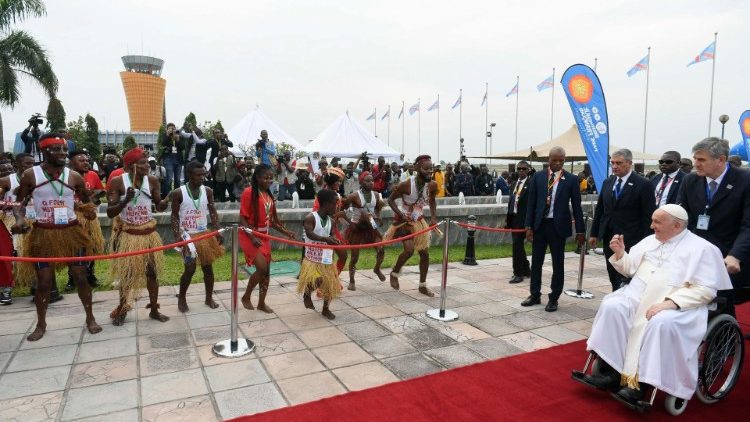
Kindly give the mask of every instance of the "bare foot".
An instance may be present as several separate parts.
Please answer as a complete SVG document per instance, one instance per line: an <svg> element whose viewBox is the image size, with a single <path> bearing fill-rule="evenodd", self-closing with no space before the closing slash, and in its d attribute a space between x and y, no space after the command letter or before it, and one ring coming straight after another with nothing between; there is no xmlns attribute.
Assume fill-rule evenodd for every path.
<svg viewBox="0 0 750 422"><path fill-rule="evenodd" d="M399 281L397 276L393 273L391 273L390 276L390 283L391 287L397 290L399 290Z"/></svg>
<svg viewBox="0 0 750 422"><path fill-rule="evenodd" d="M385 276L380 269L374 269L373 271L378 277L381 282L385 281L386 277Z"/></svg>
<svg viewBox="0 0 750 422"><path fill-rule="evenodd" d="M310 295L309 294L305 294L304 296L303 294L303 302L305 306L305 308L312 309L314 310L315 308L312 300Z"/></svg>
<svg viewBox="0 0 750 422"><path fill-rule="evenodd" d="M243 307L249 310L253 310L255 309L252 304L251 302L251 298L249 296L247 297L243 296L241 299L241 301L243 305Z"/></svg>
<svg viewBox="0 0 750 422"><path fill-rule="evenodd" d="M88 331L92 334L96 334L102 331L102 327L97 324L95 320L91 319L93 320L87 321L86 320L86 324Z"/></svg>
<svg viewBox="0 0 750 422"><path fill-rule="evenodd" d="M353 282L349 282L347 289L351 291L356 291L355 283Z"/></svg>
<svg viewBox="0 0 750 422"><path fill-rule="evenodd" d="M35 330L27 337L27 340L31 342L36 341L42 338L45 333L47 327L43 326L37 325Z"/></svg>
<svg viewBox="0 0 750 422"><path fill-rule="evenodd" d="M149 318L162 322L165 322L171 319L167 316L158 312L158 310L154 309L153 308L149 314Z"/></svg>
<svg viewBox="0 0 750 422"><path fill-rule="evenodd" d="M425 286L420 286L418 289L419 292L429 297L433 297L435 296L433 292Z"/></svg>
<svg viewBox="0 0 750 422"><path fill-rule="evenodd" d="M209 299L206 299L205 303L209 308L214 309L218 308L220 306L211 298L207 298Z"/></svg>
<svg viewBox="0 0 750 422"><path fill-rule="evenodd" d="M178 300L178 310L183 313L189 311L189 307L184 297L179 297Z"/></svg>
<svg viewBox="0 0 750 422"><path fill-rule="evenodd" d="M327 319L331 320L335 319L335 315L328 309L327 308L322 310L321 315L327 318Z"/></svg>
<svg viewBox="0 0 750 422"><path fill-rule="evenodd" d="M114 327L115 326L121 326L124 324L126 316L126 313L123 313L116 316L112 319Z"/></svg>
<svg viewBox="0 0 750 422"><path fill-rule="evenodd" d="M274 312L268 305L259 303L257 307L257 309L266 313L270 313L269 314Z"/></svg>

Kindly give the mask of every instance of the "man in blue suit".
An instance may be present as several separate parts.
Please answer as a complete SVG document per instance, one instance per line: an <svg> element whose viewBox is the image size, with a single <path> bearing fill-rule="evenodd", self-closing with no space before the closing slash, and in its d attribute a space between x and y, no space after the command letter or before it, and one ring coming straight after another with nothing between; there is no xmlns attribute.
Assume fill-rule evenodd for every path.
<svg viewBox="0 0 750 422"><path fill-rule="evenodd" d="M527 240L532 241L532 258L530 288L530 296L521 303L522 307L541 304L541 284L542 266L548 245L552 258L553 272L548 303L544 309L548 312L555 312L558 307L558 299L562 292L564 284L564 256L565 240L572 235L570 207L572 207L576 231L576 239L579 245L583 245L585 230L581 205L581 198L578 177L562 169L566 154L562 147L553 147L549 153L549 170L537 172L530 182L525 226Z"/></svg>

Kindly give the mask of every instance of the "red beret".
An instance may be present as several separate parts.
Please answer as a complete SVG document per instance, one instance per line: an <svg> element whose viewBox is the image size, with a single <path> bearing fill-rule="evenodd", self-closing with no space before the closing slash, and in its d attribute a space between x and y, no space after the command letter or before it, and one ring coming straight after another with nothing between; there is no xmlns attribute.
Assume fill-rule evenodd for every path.
<svg viewBox="0 0 750 422"><path fill-rule="evenodd" d="M135 148L128 151L123 157L124 166L129 166L142 159L146 157L144 149L139 148Z"/></svg>

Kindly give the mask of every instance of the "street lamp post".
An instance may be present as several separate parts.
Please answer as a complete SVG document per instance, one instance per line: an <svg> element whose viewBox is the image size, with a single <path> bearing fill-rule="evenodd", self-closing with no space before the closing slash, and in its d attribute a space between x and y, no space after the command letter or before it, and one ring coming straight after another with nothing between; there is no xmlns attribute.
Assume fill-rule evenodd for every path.
<svg viewBox="0 0 750 422"><path fill-rule="evenodd" d="M489 127L490 129L487 133L486 131L487 142L489 145L489 155L492 155L492 143L493 129L496 125L496 123L492 122ZM485 164L488 164L488 159L485 159Z"/></svg>
<svg viewBox="0 0 750 422"><path fill-rule="evenodd" d="M725 114L723 114L719 116L719 120L722 125L721 138L724 139L724 128L726 123L729 119L729 116Z"/></svg>

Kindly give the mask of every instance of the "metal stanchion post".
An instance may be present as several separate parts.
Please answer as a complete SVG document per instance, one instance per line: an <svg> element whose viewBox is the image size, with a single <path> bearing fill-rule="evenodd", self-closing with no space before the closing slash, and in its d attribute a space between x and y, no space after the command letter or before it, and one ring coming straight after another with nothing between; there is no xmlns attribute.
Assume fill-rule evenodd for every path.
<svg viewBox="0 0 750 422"><path fill-rule="evenodd" d="M588 215L584 215L584 225L586 234L583 245L582 244L580 252L579 269L578 280L576 289L571 289L565 290L565 294L569 296L575 297L581 299L590 299L594 298L594 294L590 292L582 290L582 278L584 269L585 259L588 249Z"/></svg>
<svg viewBox="0 0 750 422"><path fill-rule="evenodd" d="M219 356L233 358L246 355L254 351L255 347L254 343L250 340L245 338L238 339L237 335L238 327L238 251L239 247L238 236L238 224L233 224L231 231L231 240L232 252L231 261L232 265L231 280L231 314L230 339L221 341L217 343L213 346L213 353Z"/></svg>
<svg viewBox="0 0 750 422"><path fill-rule="evenodd" d="M443 240L444 241L443 250L442 277L441 286L440 305L440 309L431 309L426 311L426 315L430 318L441 321L452 321L458 319L458 314L451 310L446 310L445 307L447 284L448 252L448 247L450 227L451 223L449 219L445 219L445 228Z"/></svg>
<svg viewBox="0 0 750 422"><path fill-rule="evenodd" d="M468 237L467 240L465 252L465 256L462 263L465 265L478 265L476 261L475 254L475 234L476 230L470 226L467 230ZM478 219L473 215L469 215L468 220L468 224L472 225L476 225Z"/></svg>

